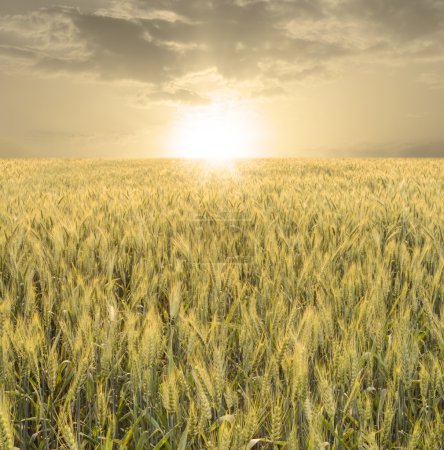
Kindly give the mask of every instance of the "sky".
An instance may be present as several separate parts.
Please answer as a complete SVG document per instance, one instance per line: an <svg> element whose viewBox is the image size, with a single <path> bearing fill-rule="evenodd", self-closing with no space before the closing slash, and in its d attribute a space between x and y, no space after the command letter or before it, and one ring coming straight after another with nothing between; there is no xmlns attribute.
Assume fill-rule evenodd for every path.
<svg viewBox="0 0 444 450"><path fill-rule="evenodd" d="M0 0L0 157L196 157L417 156L444 156L444 0L114 0Z"/></svg>

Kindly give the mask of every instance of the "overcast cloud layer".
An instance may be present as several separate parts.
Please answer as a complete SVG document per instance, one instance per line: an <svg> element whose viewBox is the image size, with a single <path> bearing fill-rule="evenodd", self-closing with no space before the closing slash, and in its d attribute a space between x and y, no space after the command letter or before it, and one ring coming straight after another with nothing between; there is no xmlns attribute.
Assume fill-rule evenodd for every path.
<svg viewBox="0 0 444 450"><path fill-rule="evenodd" d="M361 80L361 74L353 76L360 66L375 70L374 83L381 86L380 96L390 91L384 80L399 76L400 84L413 82L412 97L430 97L430 102L417 110L418 101L409 102L409 110L400 102L399 110L393 107L394 135L378 136L375 128L373 142L369 130L364 139L355 138L358 131L336 140L332 137L331 147L376 144L390 153L401 153L404 141L407 154L421 155L421 144L435 155L444 154L444 134L436 124L444 112L444 0L201 0L63 1L59 4L43 0L1 0L0 5L0 73L4 78L0 94L8 89L11 105L16 91L23 108L43 107L41 103L27 105L23 103L23 94L47 86L49 98L58 94L44 80L65 80L67 90L74 82L113 90L116 98L114 106L134 115L134 127L125 123L119 131L113 124L115 152L111 156L119 155L119 145L128 149L132 139L140 139L140 121L146 121L146 133L157 133L163 125L154 119L165 114L165 125L179 105L208 105L215 92L229 90L250 101L268 102L275 115L274 122L279 122L280 106L288 112L294 95L296 118L305 92L318 96L317 86L325 90L324 83L330 83L331 91L324 98L334 97L335 82L349 77L352 89L365 100L368 88ZM37 133L52 133L49 123L31 126L28 117L16 106L0 106L0 113L10 128L0 124L0 151L14 153L19 147L41 148L50 141ZM101 131L82 130L82 124L74 125L71 138L68 124L54 124L52 145L55 149L58 135L61 148L75 138L78 145L94 145L93 135L100 140L100 133L110 136L104 124ZM299 144L303 147L326 147L327 143L308 138ZM418 128L418 133L401 133L409 122ZM306 113L315 116L316 104L313 99ZM290 145L280 143L286 154L291 154ZM378 116L378 103L369 105ZM411 116L401 123L396 115ZM28 141L21 142L20 135L27 136ZM55 112L48 111L48 122ZM325 109L319 96L318 106ZM390 151L390 141L397 150ZM375 147L375 154L385 153ZM380 108L386 107L382 98ZM35 145L29 143L34 135ZM288 129L287 141L292 138ZM73 115L81 112L73 108ZM81 139L82 133L90 140ZM112 121L118 122L118 113ZM283 127L278 133L287 133Z"/></svg>

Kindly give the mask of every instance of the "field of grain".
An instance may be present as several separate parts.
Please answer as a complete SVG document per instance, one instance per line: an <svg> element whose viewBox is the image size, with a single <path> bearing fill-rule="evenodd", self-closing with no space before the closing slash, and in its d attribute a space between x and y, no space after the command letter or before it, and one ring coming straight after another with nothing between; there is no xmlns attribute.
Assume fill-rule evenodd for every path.
<svg viewBox="0 0 444 450"><path fill-rule="evenodd" d="M0 449L172 449L439 449L444 448L444 160L276 160L240 161L228 168L208 167L198 162L170 161L47 161L0 161Z"/></svg>

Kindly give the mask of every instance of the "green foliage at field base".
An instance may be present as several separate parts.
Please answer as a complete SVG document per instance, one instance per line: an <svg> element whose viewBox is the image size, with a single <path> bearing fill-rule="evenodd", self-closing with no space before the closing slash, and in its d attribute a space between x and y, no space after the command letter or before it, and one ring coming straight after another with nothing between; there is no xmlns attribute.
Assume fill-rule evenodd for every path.
<svg viewBox="0 0 444 450"><path fill-rule="evenodd" d="M240 161L232 169L209 168L198 162L170 161L47 161L0 161L0 449L127 449L289 449L435 449L444 448L444 160L410 160Z"/></svg>

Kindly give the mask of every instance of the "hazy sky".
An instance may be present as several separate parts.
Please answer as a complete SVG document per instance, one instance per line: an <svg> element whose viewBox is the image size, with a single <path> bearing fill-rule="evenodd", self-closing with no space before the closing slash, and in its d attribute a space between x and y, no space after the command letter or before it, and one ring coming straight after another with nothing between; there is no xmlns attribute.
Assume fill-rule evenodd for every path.
<svg viewBox="0 0 444 450"><path fill-rule="evenodd" d="M205 145L213 138L215 151L241 151L260 156L379 155L444 156L444 0L136 0L106 1L0 0L0 156L72 156L137 157L184 155L194 146Z"/></svg>

